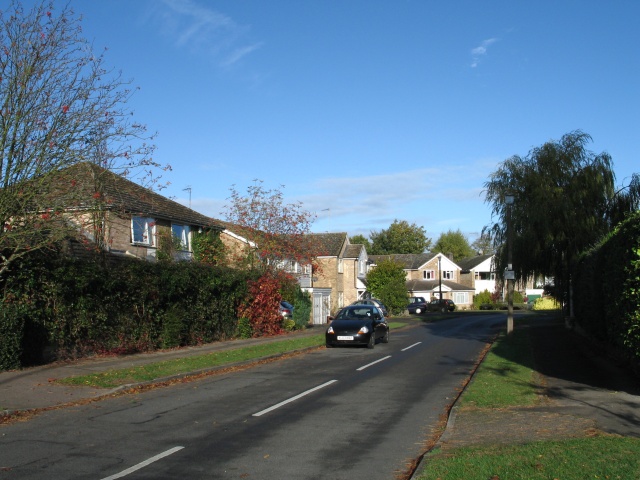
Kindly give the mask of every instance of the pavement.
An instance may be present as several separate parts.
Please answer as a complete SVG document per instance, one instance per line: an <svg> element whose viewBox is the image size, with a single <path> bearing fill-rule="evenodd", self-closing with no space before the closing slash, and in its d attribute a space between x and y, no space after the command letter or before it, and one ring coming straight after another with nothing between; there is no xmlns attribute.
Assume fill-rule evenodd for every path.
<svg viewBox="0 0 640 480"><path fill-rule="evenodd" d="M566 328L563 322L542 316L540 320L520 327L516 318L516 328L530 328L536 366L540 401L533 407L492 410L462 409L453 404L443 433L434 447L443 450L464 446L484 444L517 443L590 435L597 431L626 436L640 437L640 380L626 365L614 359L614 355L595 345L579 334ZM132 367L149 363L276 341L284 338L280 336L219 342L207 345L134 355L111 357L99 357L53 364L0 373L0 423L22 415L98 399L115 394L124 388L136 387L131 385L112 390L87 387L72 387L56 384L55 379L100 372L111 369ZM287 337L318 334L325 330L320 326L288 334Z"/></svg>

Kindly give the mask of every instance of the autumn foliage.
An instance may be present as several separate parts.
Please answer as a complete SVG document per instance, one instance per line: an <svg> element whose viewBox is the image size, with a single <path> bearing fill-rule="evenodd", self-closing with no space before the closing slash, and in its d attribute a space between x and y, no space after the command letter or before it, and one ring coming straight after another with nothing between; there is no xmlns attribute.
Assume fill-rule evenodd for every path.
<svg viewBox="0 0 640 480"><path fill-rule="evenodd" d="M249 319L254 337L277 335L283 333L282 328L282 317L279 311L279 304L282 299L280 292L281 284L281 280L271 272L267 271L262 276L255 280L249 282L249 289L248 300L239 310L239 316Z"/></svg>
<svg viewBox="0 0 640 480"><path fill-rule="evenodd" d="M226 221L233 225L234 230L249 241L247 249L242 252L243 258L234 259L235 263L246 262L250 267L273 271L281 269L283 262L296 262L300 264L313 264L318 253L309 234L311 225L315 218L314 214L303 209L301 202L285 204L283 192L278 189L264 189L261 181L256 180L254 185L247 188L247 193L243 196L233 185L225 210Z"/></svg>

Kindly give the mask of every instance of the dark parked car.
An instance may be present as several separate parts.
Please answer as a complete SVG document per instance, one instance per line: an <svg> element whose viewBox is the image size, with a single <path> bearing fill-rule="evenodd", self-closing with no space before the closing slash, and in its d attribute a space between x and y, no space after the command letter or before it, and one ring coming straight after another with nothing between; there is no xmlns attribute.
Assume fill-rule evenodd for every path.
<svg viewBox="0 0 640 480"><path fill-rule="evenodd" d="M427 300L423 297L409 297L409 302L407 309L410 314L420 314L423 312L427 311Z"/></svg>
<svg viewBox="0 0 640 480"><path fill-rule="evenodd" d="M331 347L343 345L365 345L370 349L374 348L375 342L379 339L384 343L389 343L389 327L387 322L380 309L372 305L351 305L343 308L331 322L326 332L326 347Z"/></svg>
<svg viewBox="0 0 640 480"><path fill-rule="evenodd" d="M379 300L372 298L373 299L368 299L358 300L352 303L351 305L370 305L375 306L381 310L383 315L386 317L388 316L388 312L386 306L379 301Z"/></svg>
<svg viewBox="0 0 640 480"><path fill-rule="evenodd" d="M279 307L281 315L286 318L290 318L292 317L294 306L289 303L285 301L281 301L280 303L280 307Z"/></svg>
<svg viewBox="0 0 640 480"><path fill-rule="evenodd" d="M455 304L452 300L448 299L433 299L427 306L427 311L433 312L434 311L445 313L448 311L451 312L455 310Z"/></svg>

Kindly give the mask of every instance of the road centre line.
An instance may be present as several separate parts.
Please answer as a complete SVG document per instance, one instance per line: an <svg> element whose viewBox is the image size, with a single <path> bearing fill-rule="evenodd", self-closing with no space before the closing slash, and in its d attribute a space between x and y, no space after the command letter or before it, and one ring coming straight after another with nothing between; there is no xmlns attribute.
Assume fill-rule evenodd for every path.
<svg viewBox="0 0 640 480"><path fill-rule="evenodd" d="M412 348L422 343L423 342L418 342L405 348L400 351L404 351L403 352Z"/></svg>
<svg viewBox="0 0 640 480"><path fill-rule="evenodd" d="M185 448L181 446L177 446L155 456L148 459L121 472L102 479L103 480L114 480L123 477L155 462L180 450Z"/></svg>
<svg viewBox="0 0 640 480"><path fill-rule="evenodd" d="M387 359L391 358L391 356L386 356L371 363L363 366L357 369L357 371L361 371L371 366Z"/></svg>
<svg viewBox="0 0 640 480"><path fill-rule="evenodd" d="M278 408L296 400L311 393L327 386L338 381L336 380L332 380L327 382L288 399L273 406L259 412L253 414L252 416L258 417L270 412Z"/></svg>

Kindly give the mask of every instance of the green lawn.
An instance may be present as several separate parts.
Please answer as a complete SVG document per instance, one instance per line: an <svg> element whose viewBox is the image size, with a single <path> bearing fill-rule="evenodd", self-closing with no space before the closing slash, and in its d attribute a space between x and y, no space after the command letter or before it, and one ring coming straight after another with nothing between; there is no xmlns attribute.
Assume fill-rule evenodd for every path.
<svg viewBox="0 0 640 480"><path fill-rule="evenodd" d="M437 453L426 457L426 466L422 474L414 476L415 480L538 480L556 480L614 479L627 480L640 478L640 439L609 436L598 436L591 438L586 438L557 441L541 441L524 445L463 448L448 451L446 455Z"/></svg>
<svg viewBox="0 0 640 480"><path fill-rule="evenodd" d="M496 340L492 348L487 354L473 379L472 383L458 403L459 407L502 408L512 406L531 406L538 400L538 390L535 377L535 368L528 329L515 329L508 338L505 334Z"/></svg>
<svg viewBox="0 0 640 480"><path fill-rule="evenodd" d="M640 479L640 439L619 437L603 434L585 438L550 441L538 441L523 445L506 445L449 449L444 452L437 449L424 457L423 470L414 476L414 480L533 480ZM462 409L495 409L534 405L539 398L535 367L531 351L528 329L515 329L511 336L502 335L497 340L459 401L458 406Z"/></svg>

